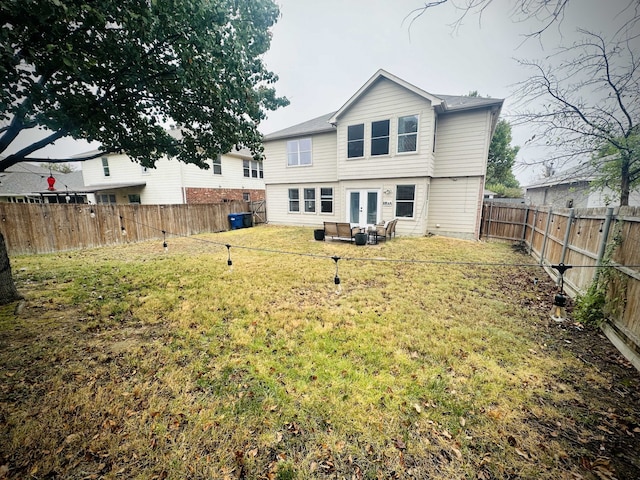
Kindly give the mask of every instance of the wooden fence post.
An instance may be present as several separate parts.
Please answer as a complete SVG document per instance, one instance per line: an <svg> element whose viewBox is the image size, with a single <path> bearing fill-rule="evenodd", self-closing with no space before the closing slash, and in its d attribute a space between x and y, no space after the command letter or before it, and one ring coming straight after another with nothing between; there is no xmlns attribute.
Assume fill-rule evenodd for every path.
<svg viewBox="0 0 640 480"><path fill-rule="evenodd" d="M523 224L522 237L522 242L525 242L526 238L526 230L527 228L529 215L530 209L531 208L527 207L525 212L525 216Z"/></svg>
<svg viewBox="0 0 640 480"><path fill-rule="evenodd" d="M534 213L533 221L531 230L531 237L529 245L528 254L531 255L533 247L533 243L534 239L538 213L538 207L536 207Z"/></svg>
<svg viewBox="0 0 640 480"><path fill-rule="evenodd" d="M561 254L560 263L564 263L565 261L570 236L570 232L572 224L574 217L574 210L575 209L571 208L569 214L565 231L564 239Z"/></svg>
<svg viewBox="0 0 640 480"><path fill-rule="evenodd" d="M602 230L602 235L597 255L596 265L599 267L602 265L602 261L604 257L605 252L611 224L613 217L613 213L614 209L612 207L608 207L606 213L604 224ZM599 268L596 271L595 279L597 280L599 273Z"/></svg>
<svg viewBox="0 0 640 480"><path fill-rule="evenodd" d="M551 222L551 219L553 211L552 207L550 207L548 213L548 214L545 231L543 239L543 242L540 254L540 259L539 264L542 265L544 264L544 258L547 242L548 235Z"/></svg>

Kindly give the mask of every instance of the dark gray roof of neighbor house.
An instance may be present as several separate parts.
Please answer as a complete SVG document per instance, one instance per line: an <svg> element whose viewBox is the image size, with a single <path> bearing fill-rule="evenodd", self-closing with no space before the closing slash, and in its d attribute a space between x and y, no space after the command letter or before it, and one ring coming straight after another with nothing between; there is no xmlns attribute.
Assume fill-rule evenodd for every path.
<svg viewBox="0 0 640 480"><path fill-rule="evenodd" d="M49 169L41 167L37 165L25 162L17 164L0 173L0 195L5 196L20 195L27 195L46 190L48 186L47 179L50 173ZM72 190L83 186L82 172L78 171L66 174L54 171L51 172L56 180L54 187L58 191Z"/></svg>
<svg viewBox="0 0 640 480"><path fill-rule="evenodd" d="M488 98L479 97L461 96L435 94L433 95L443 100L445 104L444 112L450 112L485 107L502 105L503 101L502 99Z"/></svg>
<svg viewBox="0 0 640 480"><path fill-rule="evenodd" d="M268 134L263 137L263 141L268 141L292 137L301 136L320 133L331 132L335 131L335 127L329 123L329 119L337 112L334 111L308 121Z"/></svg>

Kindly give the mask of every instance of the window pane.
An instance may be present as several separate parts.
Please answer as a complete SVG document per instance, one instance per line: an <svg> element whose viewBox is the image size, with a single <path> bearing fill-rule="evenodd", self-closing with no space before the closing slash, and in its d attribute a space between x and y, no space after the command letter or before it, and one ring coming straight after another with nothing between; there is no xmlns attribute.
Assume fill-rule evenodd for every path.
<svg viewBox="0 0 640 480"><path fill-rule="evenodd" d="M396 205L396 217L413 217L413 203L411 202L397 202Z"/></svg>
<svg viewBox="0 0 640 480"><path fill-rule="evenodd" d="M297 155L298 149L298 141L288 141L287 144L287 152L290 153L296 153Z"/></svg>
<svg viewBox="0 0 640 480"><path fill-rule="evenodd" d="M414 200L415 185L398 185L396 189L396 200Z"/></svg>
<svg viewBox="0 0 640 480"><path fill-rule="evenodd" d="M360 196L358 192L351 192L350 197L350 223L359 223Z"/></svg>
<svg viewBox="0 0 640 480"><path fill-rule="evenodd" d="M321 196L324 197L332 197L333 193L333 188L321 188Z"/></svg>
<svg viewBox="0 0 640 480"><path fill-rule="evenodd" d="M367 197L367 224L375 224L377 221L377 216L378 196L377 192L368 192Z"/></svg>
<svg viewBox="0 0 640 480"><path fill-rule="evenodd" d="M295 200L299 199L299 190L297 189L289 189L289 199L291 200Z"/></svg>
<svg viewBox="0 0 640 480"><path fill-rule="evenodd" d="M353 141L348 143L348 158L356 158L364 156L364 143L363 139L358 141Z"/></svg>
<svg viewBox="0 0 640 480"><path fill-rule="evenodd" d="M407 116L403 117L400 117L398 121L398 134L410 133L414 133L418 131L417 129L418 125L418 120L417 116Z"/></svg>
<svg viewBox="0 0 640 480"><path fill-rule="evenodd" d="M354 125L348 126L348 141L363 139L364 139L364 124L357 124L359 125Z"/></svg>
<svg viewBox="0 0 640 480"><path fill-rule="evenodd" d="M299 150L302 151L311 151L311 139L309 138L304 138L306 139L302 139L298 140L299 144Z"/></svg>
<svg viewBox="0 0 640 480"><path fill-rule="evenodd" d="M310 150L305 152L300 152L300 159L299 164L302 165L311 165L312 161L311 154Z"/></svg>
<svg viewBox="0 0 640 480"><path fill-rule="evenodd" d="M408 135L403 135L398 137L398 152L412 152L417 151L417 134L410 134Z"/></svg>
<svg viewBox="0 0 640 480"><path fill-rule="evenodd" d="M372 138L378 137L389 136L389 120L384 120L382 121L372 122Z"/></svg>
<svg viewBox="0 0 640 480"><path fill-rule="evenodd" d="M384 155L389 153L389 137L383 137L381 138L376 138L372 139L371 146L371 155Z"/></svg>
<svg viewBox="0 0 640 480"><path fill-rule="evenodd" d="M289 153L288 156L288 164L289 166L293 166L298 164L298 156L297 152L295 153ZM248 176L250 175L246 175L244 176Z"/></svg>

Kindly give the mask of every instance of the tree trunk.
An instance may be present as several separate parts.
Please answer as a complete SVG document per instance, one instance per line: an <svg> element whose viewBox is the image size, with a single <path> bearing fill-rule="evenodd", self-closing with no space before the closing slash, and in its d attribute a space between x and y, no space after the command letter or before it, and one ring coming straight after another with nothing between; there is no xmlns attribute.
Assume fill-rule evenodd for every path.
<svg viewBox="0 0 640 480"><path fill-rule="evenodd" d="M621 173L620 206L629 206L630 184L630 167L628 159L623 157L622 164Z"/></svg>
<svg viewBox="0 0 640 480"><path fill-rule="evenodd" d="M23 298L17 290L13 281L9 259L4 238L1 232L0 235L0 305L4 305Z"/></svg>

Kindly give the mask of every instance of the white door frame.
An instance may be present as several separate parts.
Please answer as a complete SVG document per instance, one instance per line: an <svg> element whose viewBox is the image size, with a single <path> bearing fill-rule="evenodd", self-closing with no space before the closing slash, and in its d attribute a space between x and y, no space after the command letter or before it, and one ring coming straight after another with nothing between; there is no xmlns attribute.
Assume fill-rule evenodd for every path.
<svg viewBox="0 0 640 480"><path fill-rule="evenodd" d="M381 217L381 197L382 199L381 188L353 188L349 189L346 189L346 220L351 223L356 223L361 227L365 227L379 222ZM351 211L352 193L358 193L359 209L359 217L357 222L352 222ZM368 195L373 192L376 196L376 208L375 212L368 212ZM370 213L375 213L375 222L367 222Z"/></svg>

